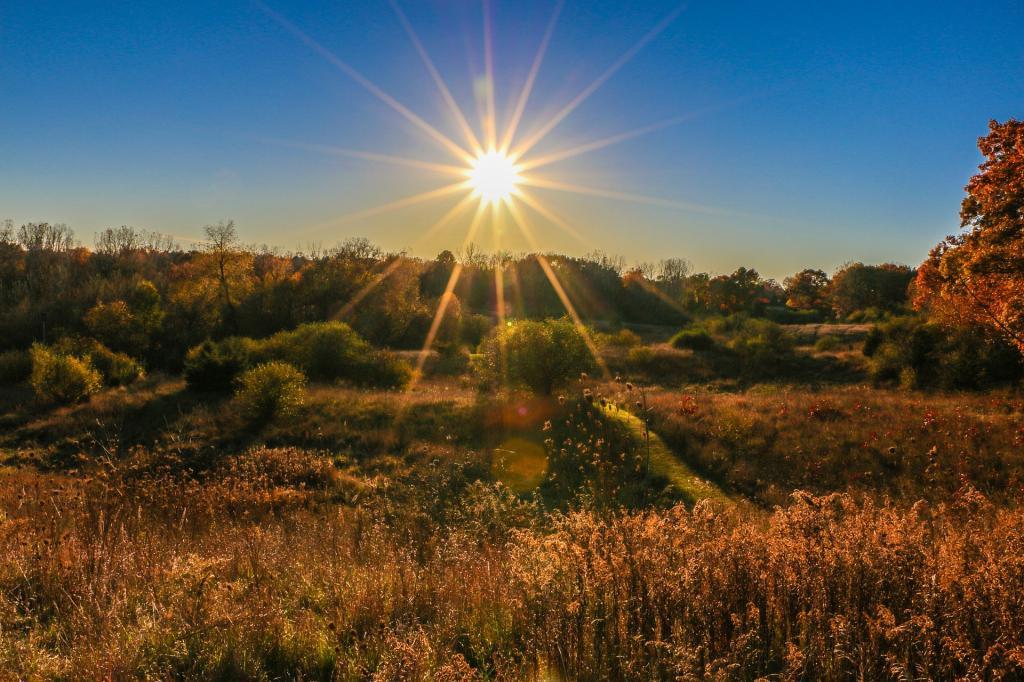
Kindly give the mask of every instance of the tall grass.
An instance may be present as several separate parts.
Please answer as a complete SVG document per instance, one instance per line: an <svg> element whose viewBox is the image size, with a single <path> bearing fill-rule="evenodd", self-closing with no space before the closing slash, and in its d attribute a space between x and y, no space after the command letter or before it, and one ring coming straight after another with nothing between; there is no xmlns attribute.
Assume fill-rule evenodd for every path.
<svg viewBox="0 0 1024 682"><path fill-rule="evenodd" d="M133 464L114 463L86 482L6 474L0 521L0 667L13 677L267 679L529 679L554 670L567 679L750 679L765 675L807 679L998 678L1024 675L1024 511L996 507L973 488L963 488L945 503L901 507L836 495L821 498L802 493L763 519L717 509L708 504L635 513L581 510L545 516L501 487L418 485L399 491L394 482L367 479L312 452L261 449L234 457L200 475L141 452Z"/></svg>

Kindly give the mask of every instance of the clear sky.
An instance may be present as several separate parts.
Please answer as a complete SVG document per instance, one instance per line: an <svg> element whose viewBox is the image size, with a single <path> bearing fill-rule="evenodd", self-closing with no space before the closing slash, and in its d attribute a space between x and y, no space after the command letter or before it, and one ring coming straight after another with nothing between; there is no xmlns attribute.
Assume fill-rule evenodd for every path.
<svg viewBox="0 0 1024 682"><path fill-rule="evenodd" d="M537 149L555 151L683 115L685 122L544 168L548 176L566 182L704 206L698 211L538 190L535 195L584 234L583 243L551 225L536 225L545 249L578 254L597 249L638 261L680 256L713 273L748 265L777 278L807 266L831 270L846 260L920 262L933 244L955 229L962 188L980 160L975 144L990 120L1024 116L1024 4L1017 0L978 2L786 2L696 0L557 127ZM128 224L192 239L208 223L234 218L245 241L298 249L364 235L385 247L428 256L460 245L469 216L424 239L419 237L451 204L439 200L349 221L337 218L451 182L426 171L321 153L315 146L332 146L451 163L444 150L250 0L191 1L3 0L0 11L0 219L67 222L86 244L100 228ZM387 0L269 0L267 5L440 130L458 141L459 129ZM566 0L520 128L526 137L604 72L677 5L664 1ZM463 109L475 125L484 66L482 3L468 0L404 0L403 9ZM493 0L494 84L499 126L508 119L555 6L553 0ZM528 245L510 228L501 245L520 251ZM493 249L494 232L484 229L476 243Z"/></svg>

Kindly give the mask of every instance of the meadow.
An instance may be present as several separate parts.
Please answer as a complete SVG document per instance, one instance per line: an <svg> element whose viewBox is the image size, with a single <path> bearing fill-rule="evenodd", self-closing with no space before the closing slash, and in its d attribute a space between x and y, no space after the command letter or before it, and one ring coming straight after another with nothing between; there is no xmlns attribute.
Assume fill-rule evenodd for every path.
<svg viewBox="0 0 1024 682"><path fill-rule="evenodd" d="M660 386L587 377L546 398L523 391L480 392L473 374L433 374L409 392L314 383L291 416L255 426L240 415L236 398L196 393L177 377L155 374L126 387L105 389L84 403L39 410L23 387L4 392L2 558L0 666L12 678L394 679L666 679L1015 678L1024 667L1024 536L1019 501L1024 408L1012 391L952 394L850 385ZM642 422L708 487L696 488L651 464L650 442L615 416L620 412Z"/></svg>
<svg viewBox="0 0 1024 682"><path fill-rule="evenodd" d="M210 227L219 245L187 252L127 230L107 232L100 251L48 246L64 229L37 223L0 243L0 520L0 678L11 679L631 680L636 679L1017 679L1024 676L1024 364L1013 342L974 324L957 326L909 300L915 273L905 266L851 264L831 277L805 270L780 285L745 268L713 278L668 260L659 274L623 268L606 257L537 256L415 259L355 241L318 256L257 251L236 243L230 224ZM545 281L562 279L580 306L570 308ZM504 317L496 314L494 281L506 283Z"/></svg>

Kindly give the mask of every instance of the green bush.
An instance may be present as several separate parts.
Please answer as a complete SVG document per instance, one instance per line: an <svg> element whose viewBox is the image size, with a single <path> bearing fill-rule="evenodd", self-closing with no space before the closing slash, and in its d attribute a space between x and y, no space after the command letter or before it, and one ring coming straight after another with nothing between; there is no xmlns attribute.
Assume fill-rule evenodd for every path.
<svg viewBox="0 0 1024 682"><path fill-rule="evenodd" d="M824 322L825 316L822 311L813 309L796 309L785 306L766 306L763 313L764 317L770 321L780 324L814 324Z"/></svg>
<svg viewBox="0 0 1024 682"><path fill-rule="evenodd" d="M702 381L709 378L709 365L706 358L660 346L638 346L629 350L623 366L613 368L632 378L659 385L670 385L690 381Z"/></svg>
<svg viewBox="0 0 1024 682"><path fill-rule="evenodd" d="M321 381L345 380L358 385L397 388L408 382L411 373L408 365L392 353L376 349L347 325L339 322L322 322L302 325L291 331L280 332L258 343L257 356L262 360L281 360L302 369L310 379Z"/></svg>
<svg viewBox="0 0 1024 682"><path fill-rule="evenodd" d="M50 348L54 352L72 356L86 360L96 369L100 371L105 385L110 386L118 386L131 384L144 375L143 366L136 360L127 354L114 351L104 345L95 339L69 336L61 339Z"/></svg>
<svg viewBox="0 0 1024 682"><path fill-rule="evenodd" d="M252 364L256 343L249 339L238 337L233 337L217 342L208 340L189 350L185 359L184 374L189 388L200 391L222 392L230 389L235 378Z"/></svg>
<svg viewBox="0 0 1024 682"><path fill-rule="evenodd" d="M32 358L30 352L25 350L9 350L0 353L0 385L12 385L22 383L30 378L32 370Z"/></svg>
<svg viewBox="0 0 1024 682"><path fill-rule="evenodd" d="M605 334L601 336L601 342L605 345L620 348L632 348L640 345L642 341L639 335L628 329L622 329L612 334Z"/></svg>
<svg viewBox="0 0 1024 682"><path fill-rule="evenodd" d="M79 358L72 355L56 352L36 343L30 351L32 360L31 384L38 398L45 402L68 404L78 402L99 390L103 381L100 373L92 367L88 359Z"/></svg>
<svg viewBox="0 0 1024 682"><path fill-rule="evenodd" d="M846 318L846 322L851 323L862 323L877 322L885 319L886 315L884 311L874 307L870 307L865 309L851 312Z"/></svg>
<svg viewBox="0 0 1024 682"><path fill-rule="evenodd" d="M128 354L116 352L97 342L85 355L90 361L93 366L101 372L105 384L109 386L120 386L129 385L143 376L144 372L142 365Z"/></svg>
<svg viewBox="0 0 1024 682"><path fill-rule="evenodd" d="M583 335L570 320L564 319L557 320L533 321L518 321L496 330L483 345L482 360L477 366L481 377L485 382L493 384L503 381L504 370L511 384L524 386L537 393L548 395L557 387L594 368L594 360Z"/></svg>
<svg viewBox="0 0 1024 682"><path fill-rule="evenodd" d="M701 351L710 350L715 347L715 342L708 332L702 329L687 329L679 332L671 338L670 343L674 348L681 349L687 349Z"/></svg>
<svg viewBox="0 0 1024 682"><path fill-rule="evenodd" d="M469 352L463 347L452 344L438 348L438 355L436 360L431 367L432 372L436 374L454 376L465 374L469 368L471 360Z"/></svg>
<svg viewBox="0 0 1024 682"><path fill-rule="evenodd" d="M814 349L818 352L831 352L839 349L842 344L841 340L836 335L826 335L817 340L814 345Z"/></svg>
<svg viewBox="0 0 1024 682"><path fill-rule="evenodd" d="M261 364L242 373L236 381L235 401L241 415L249 422L258 423L271 420L278 417L286 417L294 415L304 402L306 378L302 372L290 364L282 362L271 362Z"/></svg>
<svg viewBox="0 0 1024 682"><path fill-rule="evenodd" d="M475 314L468 314L464 313L460 321L459 336L459 341L473 348L477 347L495 325L493 320L489 315Z"/></svg>
<svg viewBox="0 0 1024 682"><path fill-rule="evenodd" d="M315 381L345 380L357 385L396 388L408 382L411 372L408 364L392 353L374 348L347 325L339 322L304 324L293 330L280 332L266 339L256 340L240 337L232 337L219 341L206 341L188 352L185 362L185 376L191 388L207 391L224 391L231 387L234 378L255 364L274 361L286 362L302 370L306 376Z"/></svg>
<svg viewBox="0 0 1024 682"><path fill-rule="evenodd" d="M990 337L978 330L967 328L946 328L921 317L902 317L876 326L865 341L863 354L870 359L869 368L872 379L878 384L895 383L905 388L978 389L989 385L1019 381L1024 371L1019 352L1000 339Z"/></svg>

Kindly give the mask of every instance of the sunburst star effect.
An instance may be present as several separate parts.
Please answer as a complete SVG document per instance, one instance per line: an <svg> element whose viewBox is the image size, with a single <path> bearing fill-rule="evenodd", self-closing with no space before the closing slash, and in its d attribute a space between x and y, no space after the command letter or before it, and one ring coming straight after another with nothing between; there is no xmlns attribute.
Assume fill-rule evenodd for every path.
<svg viewBox="0 0 1024 682"><path fill-rule="evenodd" d="M548 120L540 121L521 142L516 142L534 86L564 6L564 0L556 2L507 125L500 132L495 113L493 27L490 0L483 1L484 80L487 85L480 111L479 134L471 125L397 0L388 0L403 30L407 35L465 142L461 144L450 138L260 0L254 1L282 27L412 124L416 130L457 159L457 164L446 163L345 148L284 142L298 147L373 162L414 168L457 178L456 182L336 218L317 228L456 196L458 200L431 229L421 233L413 247L454 219L472 200L478 203L462 244L467 245L489 217L498 250L503 230L503 215L507 213L526 240L571 319L579 327L600 367L606 367L584 324L544 254L519 205L527 206L548 224L585 243L584 236L525 187L648 204L683 211L716 213L722 210L693 203L583 186L537 175L533 170L657 131L693 118L693 113L531 158L530 152L680 16L685 6L677 6ZM463 269L459 264L453 270L420 353L410 390L417 384L440 323L451 300ZM341 308L347 314L396 268L385 268L366 288ZM499 265L495 274L497 317L505 322L504 273Z"/></svg>

